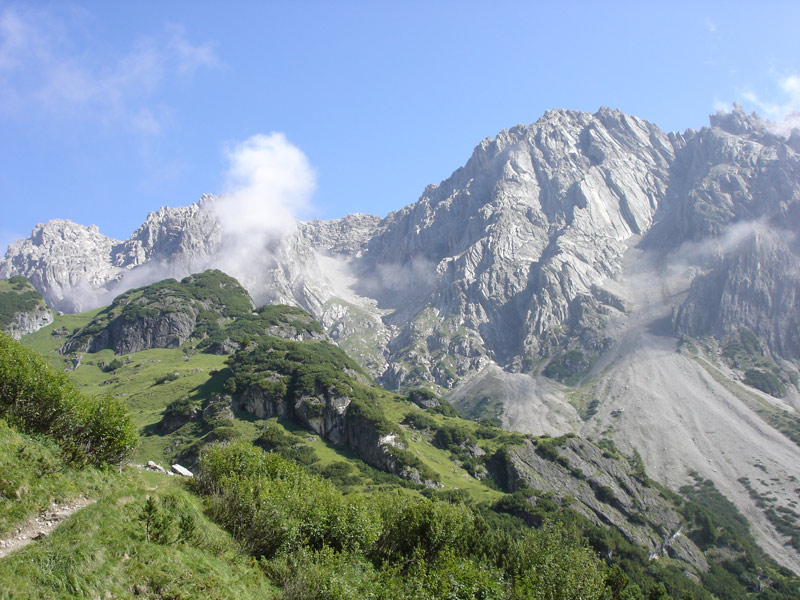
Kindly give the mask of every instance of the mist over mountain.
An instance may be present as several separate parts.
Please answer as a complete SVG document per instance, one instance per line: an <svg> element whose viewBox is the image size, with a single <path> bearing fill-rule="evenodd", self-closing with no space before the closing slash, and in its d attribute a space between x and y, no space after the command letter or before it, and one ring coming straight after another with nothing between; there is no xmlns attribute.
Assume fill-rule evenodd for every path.
<svg viewBox="0 0 800 600"><path fill-rule="evenodd" d="M385 387L400 389L425 383L437 387L467 415L493 418L508 428L540 434L575 431L587 436L612 437L626 452L640 451L651 476L676 489L695 471L712 480L749 518L764 547L782 563L800 570L800 553L759 502L759 497L774 498L767 508L792 510L800 461L798 363L800 345L800 132L780 137L758 116L737 109L711 117L709 128L667 134L653 124L605 107L593 114L562 110L549 111L533 125L519 125L479 143L466 164L437 186L428 186L417 201L382 218L358 214L331 221L296 221L279 209L271 227L268 213L260 213L256 228L243 226L252 198L265 191L257 177L220 197L207 196L187 207L158 209L126 242L106 238L96 229L57 219L35 227L30 238L11 245L0 265L0 279L24 274L53 308L73 312L107 304L120 292L168 277L182 277L213 266L237 278L259 304L281 302L300 306L316 317L332 339ZM313 186L302 163L287 165L302 184L267 190L277 197L305 198Z"/></svg>

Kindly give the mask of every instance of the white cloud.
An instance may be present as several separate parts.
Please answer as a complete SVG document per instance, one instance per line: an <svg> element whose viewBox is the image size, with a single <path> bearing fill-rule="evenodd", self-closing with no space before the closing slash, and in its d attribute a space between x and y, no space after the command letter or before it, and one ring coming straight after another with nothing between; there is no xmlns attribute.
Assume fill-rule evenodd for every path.
<svg viewBox="0 0 800 600"><path fill-rule="evenodd" d="M225 192L217 201L214 209L225 232L234 235L248 235L260 232L271 237L281 237L286 233L294 230L296 219L309 208L310 199L316 187L315 174L306 157L301 150L289 143L282 133L272 133L268 135L258 134L228 149L226 153L230 166L227 174Z"/></svg>
<svg viewBox="0 0 800 600"><path fill-rule="evenodd" d="M169 47L174 51L176 59L176 65L179 72L184 75L191 75L200 68L217 68L223 66L215 52L213 44L207 42L203 44L195 45L189 42L186 38L186 33L184 27L180 25L173 25L169 27L171 33L169 43Z"/></svg>
<svg viewBox="0 0 800 600"><path fill-rule="evenodd" d="M4 89L0 96L0 115L10 117L23 115L90 118L104 124L122 125L135 132L148 135L159 134L164 124L159 116L168 112L154 109L154 98L160 89L178 78L189 78L200 69L220 67L220 62L211 43L195 44L188 40L186 33L181 25L170 25L152 36L139 38L125 51L116 54L108 48L98 49L98 41L79 16L65 19L44 10L5 8L0 13L0 85Z"/></svg>
<svg viewBox="0 0 800 600"><path fill-rule="evenodd" d="M316 174L302 151L293 145L280 132L267 135L259 134L229 148L226 153L229 163L224 194L217 198L210 208L216 214L221 226L221 247L214 265L238 279L256 298L260 299L266 271L275 264L275 255L282 251L282 246L297 229L297 220L310 209L310 201L316 187Z"/></svg>
<svg viewBox="0 0 800 600"><path fill-rule="evenodd" d="M775 133L782 135L789 135L792 129L800 127L800 75L791 74L778 77L776 81L777 87L780 91L777 94L778 98L765 98L759 93L749 90L742 93L742 99L753 105L759 113L768 119L767 127Z"/></svg>

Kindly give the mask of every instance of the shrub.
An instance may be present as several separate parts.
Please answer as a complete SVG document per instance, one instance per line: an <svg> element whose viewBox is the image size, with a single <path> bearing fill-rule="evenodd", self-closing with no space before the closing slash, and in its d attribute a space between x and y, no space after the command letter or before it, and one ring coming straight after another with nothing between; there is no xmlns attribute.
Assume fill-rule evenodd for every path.
<svg viewBox="0 0 800 600"><path fill-rule="evenodd" d="M459 546L467 539L467 535L472 529L474 517L470 510L463 504L449 504L423 498L415 498L403 495L388 495L381 498L379 507L384 525L383 530L372 551L373 557L380 562L418 557L427 561L434 561L442 551L453 548L466 551Z"/></svg>
<svg viewBox="0 0 800 600"><path fill-rule="evenodd" d="M590 365L580 350L571 350L555 357L550 361L543 371L543 376L563 382L569 382L586 371Z"/></svg>
<svg viewBox="0 0 800 600"><path fill-rule="evenodd" d="M615 500L615 495L612 489L608 486L603 485L596 488L595 491L595 495L597 499L604 503L610 503Z"/></svg>
<svg viewBox="0 0 800 600"><path fill-rule="evenodd" d="M123 362L119 359L115 358L103 369L107 372L112 372L123 366Z"/></svg>
<svg viewBox="0 0 800 600"><path fill-rule="evenodd" d="M127 407L118 399L109 394L104 397L87 399L82 408L83 412L82 418L85 428L84 449L93 464L121 462L135 448L138 442L138 434L132 422Z"/></svg>
<svg viewBox="0 0 800 600"><path fill-rule="evenodd" d="M557 447L553 440L545 438L541 438L537 440L536 447L536 453L548 460L556 462L560 456L558 452Z"/></svg>
<svg viewBox="0 0 800 600"><path fill-rule="evenodd" d="M67 458L79 463L86 461L95 464L120 461L132 451L136 444L137 435L126 407L111 395L92 399L83 396L65 374L56 371L36 352L23 346L5 334L0 334L0 416L25 433L37 433L52 437L59 445Z"/></svg>
<svg viewBox="0 0 800 600"><path fill-rule="evenodd" d="M748 385L778 398L782 398L786 392L786 387L776 375L770 372L757 369L748 369L745 373L745 377L744 382Z"/></svg>
<svg viewBox="0 0 800 600"><path fill-rule="evenodd" d="M256 556L272 557L281 552L292 551L304 546L317 550L327 546L338 551L353 551L370 546L380 533L377 516L364 499L347 499L332 485L295 463L275 454L267 453L247 442L240 441L222 445L213 445L203 450L196 474L196 484L199 490L211 495L212 513L224 525Z"/></svg>
<svg viewBox="0 0 800 600"><path fill-rule="evenodd" d="M557 523L548 523L541 529L530 532L511 549L512 570L515 576L512 598L529 600L572 600L576 598L587 600L602 599L605 589L605 575L601 561L596 557L585 541L574 532Z"/></svg>
<svg viewBox="0 0 800 600"><path fill-rule="evenodd" d="M450 417L459 418L461 417L460 413L449 402L441 399L439 405L432 408L430 410L435 413Z"/></svg>
<svg viewBox="0 0 800 600"><path fill-rule="evenodd" d="M407 413L404 422L419 431L430 430L436 430L438 426L436 421L426 413L420 410Z"/></svg>
<svg viewBox="0 0 800 600"><path fill-rule="evenodd" d="M154 385L160 385L165 383L169 381L173 381L177 380L180 376L178 372L173 372L162 375L158 377L154 380Z"/></svg>
<svg viewBox="0 0 800 600"><path fill-rule="evenodd" d="M191 540L195 535L197 529L196 520L186 502L180 500L176 495L168 495L162 498L154 496L147 496L139 514L139 521L143 524L146 541L164 545L177 543Z"/></svg>

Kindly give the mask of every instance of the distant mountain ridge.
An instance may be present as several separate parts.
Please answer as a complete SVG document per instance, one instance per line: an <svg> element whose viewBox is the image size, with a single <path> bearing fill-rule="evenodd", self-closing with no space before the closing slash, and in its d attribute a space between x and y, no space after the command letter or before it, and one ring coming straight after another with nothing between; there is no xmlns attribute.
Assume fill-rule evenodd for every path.
<svg viewBox="0 0 800 600"><path fill-rule="evenodd" d="M373 355L362 359L373 374L391 387L422 379L450 389L463 377L493 362L512 370L523 369L523 360L547 358L578 338L580 350L591 357L603 351L606 341L594 331L597 316L622 305L603 285L622 271L624 253L633 245L658 250L661 261L686 242L716 241L731 224L754 223L795 234L800 222L800 161L790 141L768 133L760 119L740 112L712 116L710 129L667 135L650 123L604 108L594 114L553 109L531 126L518 126L480 143L467 163L439 186L429 186L417 202L382 219L357 214L333 221L298 223L296 233L270 242L271 265L254 274L241 266L225 269L244 282L259 302L285 301L308 309L346 346L369 345ZM188 207L158 209L125 243L105 237L96 229L57 219L36 227L29 239L12 244L0 267L0 277L22 274L29 278L51 306L71 312L107 302L125 289L153 282L164 276L184 276L224 261L221 226L213 211L214 197L208 195ZM698 315L704 310L722 314L743 312L744 297L735 293L698 303L700 278L675 324L680 334L730 334L739 324L735 319L714 323ZM756 328L773 350L785 356L800 355L800 339L784 332L798 329L797 308L786 297L775 311L781 316L759 321ZM371 323L369 339L349 339L366 318ZM798 241L776 242L787 258L798 254ZM705 256L696 257L705 271L723 268ZM798 282L796 272L783 268L780 278ZM431 310L440 325L427 326Z"/></svg>
<svg viewBox="0 0 800 600"><path fill-rule="evenodd" d="M713 115L707 128L670 134L641 119L605 107L593 114L553 109L532 125L514 127L479 143L466 164L437 186L428 186L418 201L386 216L351 215L338 220L301 222L286 235L238 241L226 235L209 195L191 206L155 211L127 242L108 239L95 228L57 220L36 227L31 237L11 245L0 265L0 277L26 275L51 306L68 311L103 305L126 289L215 267L237 278L259 304L280 302L308 309L334 341L384 386L398 390L422 383L434 386L470 416L495 418L508 428L540 434L574 431L586 436L611 437L627 452L639 449L652 476L676 489L690 482L689 470L711 479L751 519L762 543L782 562L800 570L800 558L755 500L762 493L791 511L800 453L794 430L800 430L797 358L800 354L800 131L786 138L771 133L765 121L736 107L731 113ZM724 349L747 332L761 341L744 363L726 357ZM251 260L228 259L245 247ZM765 390L781 390L782 399Z"/></svg>

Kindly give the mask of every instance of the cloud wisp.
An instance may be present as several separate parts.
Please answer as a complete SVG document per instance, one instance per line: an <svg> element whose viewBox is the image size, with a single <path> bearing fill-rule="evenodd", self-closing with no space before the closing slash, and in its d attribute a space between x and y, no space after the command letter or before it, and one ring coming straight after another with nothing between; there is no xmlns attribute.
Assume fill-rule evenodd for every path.
<svg viewBox="0 0 800 600"><path fill-rule="evenodd" d="M255 135L240 143L231 146L226 152L229 163L224 193L203 205L203 209L211 212L219 224L219 232L212 235L210 239L196 240L202 244L187 253L157 256L129 270L120 272L116 278L96 288L84 281L64 289L60 308L72 311L81 311L110 303L116 296L132 288L146 285L169 277L178 279L211 268L218 268L239 280L259 303L268 300L274 285L272 269L291 254L291 241L297 230L297 219L310 210L310 201L316 187L315 173L304 153L279 133Z"/></svg>
<svg viewBox="0 0 800 600"><path fill-rule="evenodd" d="M54 117L89 116L104 125L123 125L138 134L150 136L160 133L169 111L153 105L157 91L174 79L189 78L201 69L220 67L221 63L211 43L192 43L181 25L171 25L154 35L137 39L128 50L116 55L107 48L98 49L96 37L89 33L81 14L57 15L43 10L6 7L0 13L0 84L5 89L0 96L0 115L7 118L33 114Z"/></svg>
<svg viewBox="0 0 800 600"><path fill-rule="evenodd" d="M234 276L256 296L263 285L266 272L275 262L275 255L282 250L282 243L297 230L297 219L303 217L309 211L311 198L316 188L316 175L304 153L289 142L281 132L267 135L259 134L229 148L226 154L229 162L225 191L209 208L216 214L221 228L221 245L215 265Z"/></svg>
<svg viewBox="0 0 800 600"><path fill-rule="evenodd" d="M779 77L776 83L780 91L780 99L766 99L752 90L744 91L742 98L753 105L767 120L766 124L769 130L779 135L788 136L794 128L800 128L800 75L792 74Z"/></svg>

